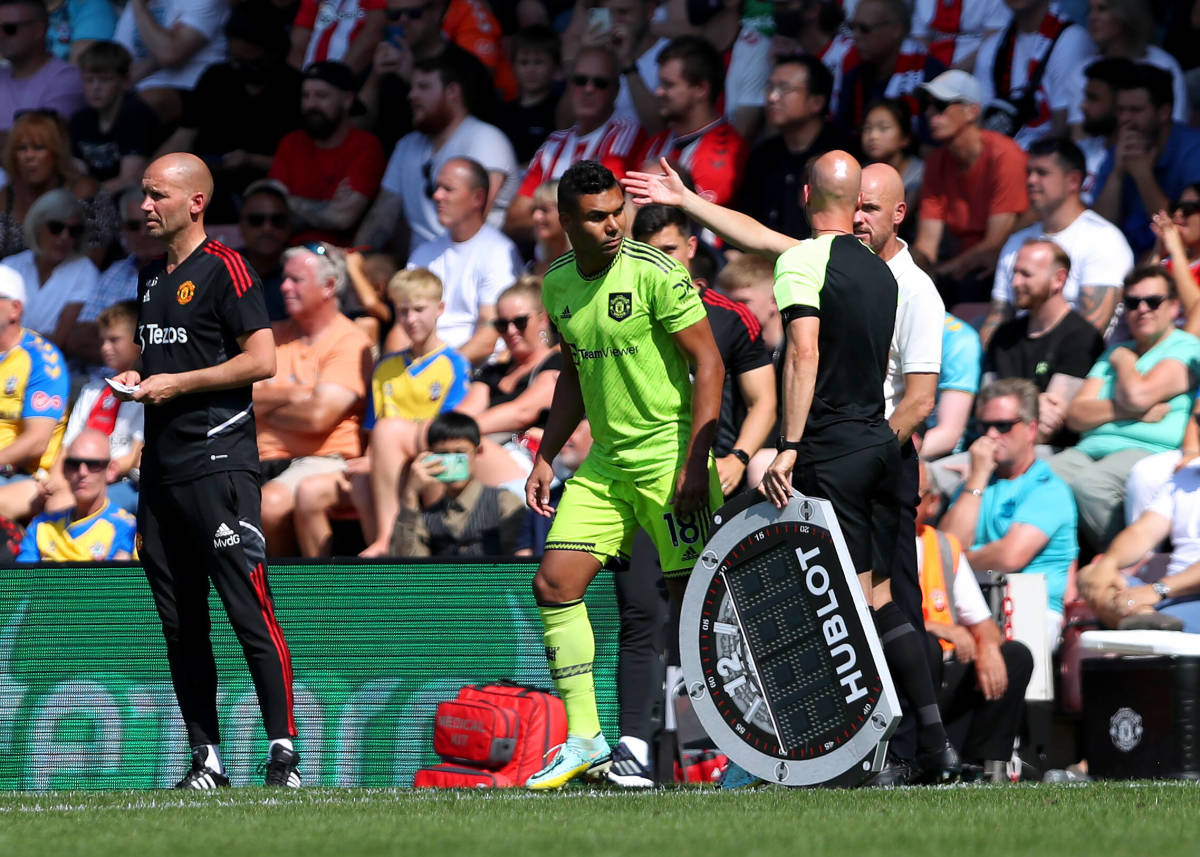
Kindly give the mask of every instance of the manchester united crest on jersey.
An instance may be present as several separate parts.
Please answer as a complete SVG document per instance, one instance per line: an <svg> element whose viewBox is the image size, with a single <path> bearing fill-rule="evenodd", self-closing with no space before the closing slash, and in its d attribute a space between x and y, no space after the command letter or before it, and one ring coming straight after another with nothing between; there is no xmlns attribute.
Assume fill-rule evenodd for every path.
<svg viewBox="0 0 1200 857"><path fill-rule="evenodd" d="M615 321L621 322L630 316L632 307L631 293L627 292L620 292L609 294L608 313L609 317Z"/></svg>
<svg viewBox="0 0 1200 857"><path fill-rule="evenodd" d="M181 305L186 305L193 299L195 292L195 285L191 280L187 280L178 287L177 292L177 302Z"/></svg>

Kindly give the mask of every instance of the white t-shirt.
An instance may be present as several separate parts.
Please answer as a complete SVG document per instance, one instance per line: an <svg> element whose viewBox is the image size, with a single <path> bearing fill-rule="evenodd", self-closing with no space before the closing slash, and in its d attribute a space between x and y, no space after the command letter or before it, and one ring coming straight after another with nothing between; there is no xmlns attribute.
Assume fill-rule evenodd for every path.
<svg viewBox="0 0 1200 857"><path fill-rule="evenodd" d="M890 417L902 398L906 388L904 374L909 373L940 373L945 307L935 285L926 273L920 269L912 258L906 243L901 240L902 250L886 263L898 284L898 302L895 326L889 351L888 368L884 383L885 407L886 416Z"/></svg>
<svg viewBox="0 0 1200 857"><path fill-rule="evenodd" d="M421 267L429 269L443 281L445 310L438 323L438 336L450 346L456 348L468 341L475 331L480 306L495 306L499 293L516 281L522 268L520 256L513 242L495 227L485 224L475 236L461 243L453 242L447 234L416 247L406 264L409 269Z"/></svg>
<svg viewBox="0 0 1200 857"><path fill-rule="evenodd" d="M1088 208L1067 227L1058 233L1046 233L1039 222L1013 234L1002 247L998 262L991 296L992 300L1015 304L1014 294L1011 286L1016 255L1025 241L1032 238L1048 237L1064 249L1071 261L1071 268L1062 294L1075 310L1079 310L1079 292L1082 285L1092 286L1121 287L1124 275L1134 266L1133 255L1128 243L1120 229Z"/></svg>
<svg viewBox="0 0 1200 857"><path fill-rule="evenodd" d="M974 625L993 618L973 571L967 560L964 552L960 556L958 566L954 572L952 585L954 604L957 614L958 623L965 626ZM918 575L923 569L924 547L919 536L917 542L917 553Z"/></svg>
<svg viewBox="0 0 1200 857"><path fill-rule="evenodd" d="M224 27L230 12L229 3L224 0L147 0L148 11L160 25L169 30L177 24L182 24L202 34L208 41L187 60L177 67L157 70L135 84L138 89L162 88L193 89L204 71L211 65L225 60L226 46ZM136 62L150 58L150 54L137 28L132 3L126 5L117 23L113 39L127 48Z"/></svg>
<svg viewBox="0 0 1200 857"><path fill-rule="evenodd" d="M129 453L134 442L144 442L144 404L137 402L121 402L118 409L114 428L110 435L111 454L114 458L123 456ZM83 386L72 408L61 447L67 448L86 426L88 416L101 396L113 397L113 392L104 380L91 380Z"/></svg>
<svg viewBox="0 0 1200 857"><path fill-rule="evenodd" d="M725 116L731 119L739 107L764 107L766 102L765 88L769 79L771 68L771 37L766 35L752 22L743 21L737 38L732 48L725 80Z"/></svg>
<svg viewBox="0 0 1200 857"><path fill-rule="evenodd" d="M1036 98L1039 107L1048 107L1049 111L1069 110L1076 99L1075 77L1079 66L1096 53L1096 48L1084 29L1076 24L1065 29L1056 42L1048 60ZM1012 91L1019 91L1027 82L1031 61L1043 48L1045 37L1038 32L1028 33L1019 32L1015 38L1011 76ZM983 43L976 58L973 74L982 86L982 103L985 107L997 96L993 83L993 68L1003 36L1002 30L987 38ZM1013 139L1024 149L1050 133L1052 123L1048 115L1042 120L1034 119L1019 130ZM1009 93L1000 93L1004 98Z"/></svg>
<svg viewBox="0 0 1200 857"><path fill-rule="evenodd" d="M1173 108L1172 117L1175 121L1187 124L1189 117L1190 105L1184 73L1175 58L1157 45L1149 45L1144 56L1134 62L1152 65L1170 73L1173 80ZM1077 66L1074 83L1074 98L1069 110L1068 119L1070 124L1078 124L1083 122L1082 106L1083 96L1086 81L1085 69L1101 58L1095 57Z"/></svg>
<svg viewBox="0 0 1200 857"><path fill-rule="evenodd" d="M89 258L82 256L67 260L54 269L45 283L38 285L38 276L33 250L26 250L3 259L3 263L18 272L24 280L26 291L22 325L45 336L55 333L61 313L65 306L74 303L84 304L95 290L100 274Z"/></svg>
<svg viewBox="0 0 1200 857"><path fill-rule="evenodd" d="M1172 551L1166 572L1168 576L1181 572L1200 559L1200 467L1188 466L1175 473L1159 490L1146 510L1171 520L1171 537Z"/></svg>
<svg viewBox="0 0 1200 857"><path fill-rule="evenodd" d="M489 172L503 172L506 178L489 213L488 222L498 227L503 225L506 210L519 185L519 171L516 156L511 143L501 130L472 116L467 116L439 150L434 152L431 139L422 132L414 131L401 138L389 159L381 185L382 189L401 197L405 217L412 230L414 246L430 241L444 234L445 230L438 222L435 205L426 193L425 165L429 164L428 176L431 185L444 163L455 157L466 157L477 161Z"/></svg>

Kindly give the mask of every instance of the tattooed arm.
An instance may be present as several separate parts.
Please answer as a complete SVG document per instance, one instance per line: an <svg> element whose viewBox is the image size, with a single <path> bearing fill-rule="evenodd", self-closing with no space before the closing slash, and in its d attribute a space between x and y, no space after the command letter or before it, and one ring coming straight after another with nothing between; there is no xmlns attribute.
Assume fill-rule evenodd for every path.
<svg viewBox="0 0 1200 857"><path fill-rule="evenodd" d="M1080 287L1078 302L1078 311L1101 335L1105 335L1112 320L1121 292L1120 288L1109 286L1090 286L1084 285Z"/></svg>

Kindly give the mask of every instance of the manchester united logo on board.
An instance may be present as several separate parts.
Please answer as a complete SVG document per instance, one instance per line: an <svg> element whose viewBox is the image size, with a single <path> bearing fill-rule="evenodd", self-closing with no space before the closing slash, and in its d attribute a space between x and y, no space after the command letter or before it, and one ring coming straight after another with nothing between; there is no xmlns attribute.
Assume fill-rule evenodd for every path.
<svg viewBox="0 0 1200 857"><path fill-rule="evenodd" d="M609 295L608 314L611 319L619 322L629 317L632 306L631 293L613 293Z"/></svg>
<svg viewBox="0 0 1200 857"><path fill-rule="evenodd" d="M195 286L193 282L189 280L180 285L177 291L177 302L181 305L185 305L191 301L195 293Z"/></svg>

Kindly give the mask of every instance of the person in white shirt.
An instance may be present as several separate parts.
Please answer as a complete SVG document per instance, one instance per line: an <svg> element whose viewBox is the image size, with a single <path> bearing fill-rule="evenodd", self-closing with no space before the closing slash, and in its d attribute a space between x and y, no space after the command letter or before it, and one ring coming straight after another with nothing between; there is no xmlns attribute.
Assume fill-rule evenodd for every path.
<svg viewBox="0 0 1200 857"><path fill-rule="evenodd" d="M415 63L409 99L412 107L414 130L399 140L388 162L377 198L361 223L354 244L379 249L389 246L398 223L407 223L413 248L444 234L445 226L440 222L433 198L438 175L449 160L460 157L472 159L484 166L488 181L484 209L488 222L498 227L503 224L506 210L517 189L519 170L513 146L501 130L473 116L467 94L469 87L466 70L445 54Z"/></svg>
<svg viewBox="0 0 1200 857"><path fill-rule="evenodd" d="M984 41L977 54L973 74L983 87L983 127L1011 135L1023 149L1044 136L1063 136L1067 127L1068 112L1076 95L1075 74L1084 61L1095 54L1095 47L1082 27L1071 23L1052 0L1004 0L1013 14L1008 26ZM1030 87L1031 78L1036 78L1037 87Z"/></svg>
<svg viewBox="0 0 1200 857"><path fill-rule="evenodd" d="M491 322L496 316L495 303L500 292L516 281L521 269L521 261L515 245L502 233L484 220L488 190L488 175L482 164L467 158L454 158L447 162L437 175L433 199L437 207L438 220L445 230L445 234L416 248L409 258L407 268L426 268L438 276L445 286L443 297L445 310L438 323L438 336L474 364L480 364L494 352L498 336Z"/></svg>
<svg viewBox="0 0 1200 857"><path fill-rule="evenodd" d="M150 105L164 122L174 124L182 114L182 91L191 91L207 67L225 59L224 25L230 14L230 4L225 0L129 0L118 20L112 39L128 49L134 60L131 72L140 97Z"/></svg>
<svg viewBox="0 0 1200 857"><path fill-rule="evenodd" d="M1071 262L1068 280L1061 293L1068 303L1103 335L1109 330L1120 296L1123 277L1135 264L1132 251L1121 230L1083 204L1080 191L1086 172L1085 158L1077 146L1067 139L1045 139L1030 146L1027 164L1027 186L1031 207L1039 216L1039 222L1014 233L1002 247L991 292L991 308L979 334L986 345L997 327L1014 315L1013 271L1017 254L1029 239L1048 237L1066 251Z"/></svg>

